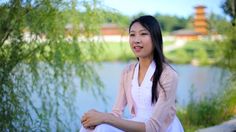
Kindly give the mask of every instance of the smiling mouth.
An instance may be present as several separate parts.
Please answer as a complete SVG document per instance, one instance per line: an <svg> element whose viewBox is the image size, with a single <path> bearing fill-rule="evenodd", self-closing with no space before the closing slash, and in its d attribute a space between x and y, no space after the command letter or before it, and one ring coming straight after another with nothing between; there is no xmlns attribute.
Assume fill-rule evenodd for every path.
<svg viewBox="0 0 236 132"><path fill-rule="evenodd" d="M140 50L144 47L140 46L134 46L133 48L135 51L136 52L142 51Z"/></svg>

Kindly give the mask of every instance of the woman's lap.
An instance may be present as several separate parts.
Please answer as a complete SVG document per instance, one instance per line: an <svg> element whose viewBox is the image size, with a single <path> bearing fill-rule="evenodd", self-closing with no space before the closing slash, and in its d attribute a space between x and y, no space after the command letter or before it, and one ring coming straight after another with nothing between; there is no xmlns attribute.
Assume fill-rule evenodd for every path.
<svg viewBox="0 0 236 132"><path fill-rule="evenodd" d="M174 120L172 122L169 127L168 126L167 132L184 132L182 125L179 120L177 116L175 116Z"/></svg>
<svg viewBox="0 0 236 132"><path fill-rule="evenodd" d="M123 132L123 131L119 129L108 124L102 124L97 126L96 127L96 128L92 130L90 129L86 129L82 126L80 130L80 132ZM184 132L183 128L177 116L176 115L173 121L170 125L167 130L167 132ZM136 121L138 120L130 119L128 120L132 120Z"/></svg>
<svg viewBox="0 0 236 132"><path fill-rule="evenodd" d="M82 126L80 130L80 132L123 132L123 131L117 128L107 124L103 124L96 126L97 127L93 130L89 129L86 129Z"/></svg>

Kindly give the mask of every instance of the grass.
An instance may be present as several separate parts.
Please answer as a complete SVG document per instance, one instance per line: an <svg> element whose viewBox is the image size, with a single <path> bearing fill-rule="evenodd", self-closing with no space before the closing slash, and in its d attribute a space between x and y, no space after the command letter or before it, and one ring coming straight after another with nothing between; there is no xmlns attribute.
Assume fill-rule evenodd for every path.
<svg viewBox="0 0 236 132"><path fill-rule="evenodd" d="M70 54L72 51L77 50L74 52L78 52L78 56L75 56L77 57L80 57L80 59L89 60L110 61L127 61L136 59L136 58L130 48L130 46L128 42L102 42L98 43L94 43L92 44L86 43L79 43L76 47L76 44L71 44L63 43L62 45L55 47L61 50L63 50L63 55L61 56L68 56L69 53L70 57L65 59L67 60L74 59L77 59L72 56L70 56ZM183 47L170 52L166 52L165 55L170 62L178 64L187 64L192 63L193 60L197 60L197 62L201 65L206 65L214 63L216 61L215 57L216 55L215 50L215 46L213 42L201 41L190 41ZM50 54L51 50L50 47L45 47L45 55ZM173 41L165 41L163 46L167 46L173 44Z"/></svg>
<svg viewBox="0 0 236 132"><path fill-rule="evenodd" d="M128 61L133 59L137 59L136 58L133 53L128 42L106 42L102 43L99 43L99 46L100 44L102 48L101 50L101 54L99 54L99 60L104 61ZM164 46L167 46L173 44L173 41L165 41L164 44Z"/></svg>
<svg viewBox="0 0 236 132"><path fill-rule="evenodd" d="M199 65L207 65L212 64L216 61L215 56L216 56L214 43L213 42L205 41L190 41L183 47L170 52L166 52L165 54L168 60L173 63L180 64L187 64L192 63L194 59L195 60L197 61ZM131 50L128 42L107 42L105 43L98 43L101 45L102 49L100 54L99 55L99 60L102 61L126 61L130 60L135 59L135 57L132 52ZM163 46L168 46L173 44L175 42L171 41L165 41Z"/></svg>
<svg viewBox="0 0 236 132"><path fill-rule="evenodd" d="M99 59L102 61L127 61L133 59L135 59L135 57L133 53L130 48L130 46L128 42L119 42L121 43L117 42L118 43L112 42L108 42L104 43L98 43L101 45L102 49L102 53L100 54L99 55Z"/></svg>
<svg viewBox="0 0 236 132"><path fill-rule="evenodd" d="M212 63L216 62L216 51L215 47L217 46L213 45L216 43L209 41L190 41L183 47L170 52L168 52L165 54L168 59L172 61L171 62L179 64L181 64L192 63L194 59L195 60L197 61L199 65L205 65L214 64Z"/></svg>
<svg viewBox="0 0 236 132"><path fill-rule="evenodd" d="M174 44L174 41L164 41L163 44L164 47L167 46Z"/></svg>
<svg viewBox="0 0 236 132"><path fill-rule="evenodd" d="M201 100L197 102L192 98L190 102L187 106L187 107L177 111L177 114L181 121L186 132L192 132L197 130L198 129L207 127L215 125L220 123L229 119L234 115L236 114L235 109L236 111L236 101L235 103L236 97L236 83L234 80L225 91L220 93L217 95L213 96L210 98L206 98Z"/></svg>

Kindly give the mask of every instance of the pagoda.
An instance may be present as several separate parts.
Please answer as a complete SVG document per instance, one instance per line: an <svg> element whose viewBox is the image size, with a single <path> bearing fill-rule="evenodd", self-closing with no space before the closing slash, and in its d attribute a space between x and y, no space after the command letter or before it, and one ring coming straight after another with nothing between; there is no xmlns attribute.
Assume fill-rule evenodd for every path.
<svg viewBox="0 0 236 132"><path fill-rule="evenodd" d="M198 6L196 6L195 9L195 16L194 21L193 23L195 32L197 32L201 34L202 35L207 35L208 33L208 25L207 20L205 16L205 8L207 7L200 5Z"/></svg>

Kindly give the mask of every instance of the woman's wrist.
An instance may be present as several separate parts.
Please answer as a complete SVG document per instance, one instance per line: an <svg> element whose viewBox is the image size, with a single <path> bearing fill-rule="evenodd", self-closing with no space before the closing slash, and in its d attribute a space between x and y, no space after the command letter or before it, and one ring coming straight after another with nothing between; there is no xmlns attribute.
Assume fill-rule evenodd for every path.
<svg viewBox="0 0 236 132"><path fill-rule="evenodd" d="M103 123L110 124L111 119L112 121L113 115L110 113L104 113L104 116Z"/></svg>

